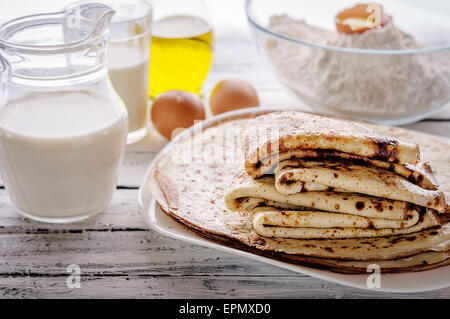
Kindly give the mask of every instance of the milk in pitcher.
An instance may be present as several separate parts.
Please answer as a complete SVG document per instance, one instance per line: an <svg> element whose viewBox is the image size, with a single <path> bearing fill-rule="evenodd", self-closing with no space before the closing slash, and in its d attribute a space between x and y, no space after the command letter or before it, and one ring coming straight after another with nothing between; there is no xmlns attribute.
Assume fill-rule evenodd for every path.
<svg viewBox="0 0 450 319"><path fill-rule="evenodd" d="M127 130L127 119L125 110L111 106L111 100L106 100L88 91L65 91L30 93L16 100L11 100L3 111L3 124L0 128L0 158L3 168L3 176L13 204L21 213L43 219L70 219L71 217L96 213L108 206L115 188L118 170L125 145Z"/></svg>

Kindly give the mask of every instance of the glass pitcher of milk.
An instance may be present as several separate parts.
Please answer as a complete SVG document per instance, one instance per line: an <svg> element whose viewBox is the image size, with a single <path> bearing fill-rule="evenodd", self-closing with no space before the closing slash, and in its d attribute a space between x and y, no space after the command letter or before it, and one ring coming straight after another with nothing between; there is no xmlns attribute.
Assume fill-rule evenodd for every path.
<svg viewBox="0 0 450 319"><path fill-rule="evenodd" d="M15 209L26 217L45 222L71 222L86 218L107 208L114 192L119 168L123 155L127 138L128 120L126 109L108 79L106 65L106 48L109 36L108 27L114 11L106 5L95 3L86 3L57 13L33 15L12 20L0 26L0 162L3 181Z"/></svg>

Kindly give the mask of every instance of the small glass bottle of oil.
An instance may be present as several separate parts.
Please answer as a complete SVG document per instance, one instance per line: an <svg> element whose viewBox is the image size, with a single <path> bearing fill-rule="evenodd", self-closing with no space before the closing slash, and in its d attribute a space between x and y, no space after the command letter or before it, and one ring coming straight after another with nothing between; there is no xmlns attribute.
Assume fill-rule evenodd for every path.
<svg viewBox="0 0 450 319"><path fill-rule="evenodd" d="M189 15L172 15L154 22L152 28L152 43L151 52L149 92L152 99L159 94L169 90L178 89L200 94L201 88L212 63L213 53L213 33L210 24L202 18Z"/></svg>

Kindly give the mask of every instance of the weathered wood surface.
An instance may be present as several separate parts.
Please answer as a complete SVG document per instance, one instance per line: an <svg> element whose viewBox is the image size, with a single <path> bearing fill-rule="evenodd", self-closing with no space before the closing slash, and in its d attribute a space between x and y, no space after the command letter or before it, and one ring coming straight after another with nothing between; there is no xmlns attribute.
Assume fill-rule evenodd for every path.
<svg viewBox="0 0 450 319"><path fill-rule="evenodd" d="M151 134L146 140L136 145L128 147L119 179L119 187L108 210L86 221L67 225L50 225L37 223L22 218L11 209L5 189L0 188L0 297L15 298L133 297L160 298L230 298L234 297L275 298L340 298L377 297L450 298L450 288L437 291L415 294L389 294L350 288L295 273L259 262L167 238L147 229L138 212L137 200L138 188L145 171L154 156L165 142L155 134ZM209 92L217 81L228 76L239 76L252 82L258 90L262 104L266 106L287 106L304 108L284 90L274 77L262 64L246 30L243 13L234 8L228 10L235 16L235 24L225 26L219 23L216 27L216 47L215 62L205 85L205 92ZM446 107L427 120L407 126L413 129L443 136L450 137L450 108ZM77 263L81 269L81 289L69 289L66 284L67 277L66 266Z"/></svg>
<svg viewBox="0 0 450 319"><path fill-rule="evenodd" d="M142 275L117 276L99 275L92 275L83 279L80 289L67 289L65 282L67 277L63 276L25 277L2 278L2 288L0 296L11 298L122 298L126 297L141 298L178 298L182 299L193 298L261 298L265 299L290 298L416 298L449 298L444 292L424 293L412 295L402 294L398 295L382 294L374 294L366 291L353 289L339 285L327 283L310 277L298 276L282 276L276 275L262 276L254 275L250 276L222 275L213 276L203 275L162 276Z"/></svg>
<svg viewBox="0 0 450 319"><path fill-rule="evenodd" d="M165 237L147 229L139 214L136 201L137 189L121 189L116 192L111 208L89 220L68 225L53 225L38 224L21 218L6 205L2 204L0 210L0 296L10 298L60 297L106 297L201 298L249 297L274 298L285 297L296 298L389 297L401 298L411 296L407 294L388 294L350 288L309 277L255 261ZM69 289L66 284L67 276L66 266L77 263L81 269L81 289ZM449 298L450 289L411 295L418 298ZM7 201L5 191L0 190L0 203Z"/></svg>

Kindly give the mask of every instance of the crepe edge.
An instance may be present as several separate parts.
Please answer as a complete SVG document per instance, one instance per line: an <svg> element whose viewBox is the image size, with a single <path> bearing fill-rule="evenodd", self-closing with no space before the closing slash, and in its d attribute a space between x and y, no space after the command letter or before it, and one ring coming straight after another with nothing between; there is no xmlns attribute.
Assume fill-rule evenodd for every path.
<svg viewBox="0 0 450 319"><path fill-rule="evenodd" d="M191 231L204 238L211 240L216 243L260 256L267 257L280 261L298 265L327 270L338 273L351 274L355 274L368 273L366 268L353 267L338 265L326 260L319 256L309 256L289 254L270 250L262 250L256 247L247 244L233 237L213 231L206 231L200 227L184 219L160 206L162 211L186 229ZM447 260L438 263L425 265L419 265L401 268L381 268L381 273L394 273L415 272L429 270L450 264L450 258L445 259ZM432 249L427 251L422 251L412 254L398 257L392 260L410 257L421 253L434 251Z"/></svg>

